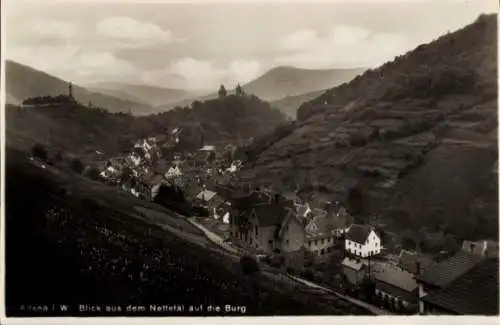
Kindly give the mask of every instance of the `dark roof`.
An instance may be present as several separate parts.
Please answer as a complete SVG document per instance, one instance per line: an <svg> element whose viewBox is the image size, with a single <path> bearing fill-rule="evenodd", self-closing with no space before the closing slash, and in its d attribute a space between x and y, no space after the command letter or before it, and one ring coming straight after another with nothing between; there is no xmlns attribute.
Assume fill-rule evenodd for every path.
<svg viewBox="0 0 500 325"><path fill-rule="evenodd" d="M238 196L233 198L232 201L234 208L239 210L242 212L248 210L252 207L258 204L269 203L271 198L267 195L263 193L259 192L252 192L251 194L242 196Z"/></svg>
<svg viewBox="0 0 500 325"><path fill-rule="evenodd" d="M375 274L375 278L377 281L381 281L408 292L414 292L417 288L417 284L412 274L408 272L392 266L386 266L379 272Z"/></svg>
<svg viewBox="0 0 500 325"><path fill-rule="evenodd" d="M404 250L402 250L399 259L399 266L403 269L413 274L417 274L417 262L421 263L420 264L420 274L431 266L437 264L431 257L424 255L415 253Z"/></svg>
<svg viewBox="0 0 500 325"><path fill-rule="evenodd" d="M452 312L465 315L498 315L499 311L499 300L498 298L499 292L498 288L499 284L498 275L498 259L484 259L457 278L446 287L428 294L422 299L426 302Z"/></svg>
<svg viewBox="0 0 500 325"><path fill-rule="evenodd" d="M260 204L254 206L252 210L254 212L259 224L259 226L263 227L281 224L287 215L289 211L284 206L280 204L270 203L266 203Z"/></svg>
<svg viewBox="0 0 500 325"><path fill-rule="evenodd" d="M424 271L418 278L419 281L439 287L444 287L479 263L484 259L483 257L462 251L448 259Z"/></svg>
<svg viewBox="0 0 500 325"><path fill-rule="evenodd" d="M346 235L346 239L347 239L360 244L364 244L366 241L372 229L370 227L362 225L358 225L354 224L347 233Z"/></svg>

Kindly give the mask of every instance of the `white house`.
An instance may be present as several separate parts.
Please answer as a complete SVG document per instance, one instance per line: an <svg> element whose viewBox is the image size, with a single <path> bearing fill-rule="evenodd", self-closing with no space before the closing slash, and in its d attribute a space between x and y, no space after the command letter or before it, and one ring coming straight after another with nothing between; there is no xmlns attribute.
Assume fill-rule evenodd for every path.
<svg viewBox="0 0 500 325"><path fill-rule="evenodd" d="M351 254L360 257L366 257L380 254L381 248L381 240L380 238L371 227L366 226L362 225L352 225L349 230L346 234L345 246L345 250Z"/></svg>

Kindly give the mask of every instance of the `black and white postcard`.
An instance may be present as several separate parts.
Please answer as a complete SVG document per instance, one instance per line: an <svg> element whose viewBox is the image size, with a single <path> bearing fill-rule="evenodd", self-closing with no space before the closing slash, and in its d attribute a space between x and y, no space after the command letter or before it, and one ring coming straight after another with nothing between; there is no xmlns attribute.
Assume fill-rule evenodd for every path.
<svg viewBox="0 0 500 325"><path fill-rule="evenodd" d="M498 152L497 1L371 1L288 2L280 1L211 2L38 0L2 1L2 57L4 120L3 226L5 317L328 316L499 315L498 208Z"/></svg>

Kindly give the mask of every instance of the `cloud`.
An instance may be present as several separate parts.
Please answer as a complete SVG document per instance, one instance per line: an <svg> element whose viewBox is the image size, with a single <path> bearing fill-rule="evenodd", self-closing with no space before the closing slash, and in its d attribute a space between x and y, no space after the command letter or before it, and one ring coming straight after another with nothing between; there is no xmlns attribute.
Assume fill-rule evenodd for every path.
<svg viewBox="0 0 500 325"><path fill-rule="evenodd" d="M118 16L114 17L106 18L96 23L96 30L98 34L109 40L113 40L116 44L128 47L145 47L165 43L169 43L183 40L174 37L171 31L162 29L162 28L154 24L140 21L124 16Z"/></svg>
<svg viewBox="0 0 500 325"><path fill-rule="evenodd" d="M298 67L307 68L362 67L375 67L407 51L411 48L408 39L398 34L381 33L377 34L365 29L356 26L342 25L334 26L325 36L320 36L316 31L310 30L301 30L287 35L280 43L277 49L283 53L275 58L275 63L279 65L290 65Z"/></svg>
<svg viewBox="0 0 500 325"><path fill-rule="evenodd" d="M230 63L229 68L229 74L233 77L234 81L240 83L244 83L248 82L257 77L261 75L263 70L262 66L260 62L256 60L235 60Z"/></svg>
<svg viewBox="0 0 500 325"><path fill-rule="evenodd" d="M62 39L69 39L75 36L78 31L77 27L74 23L65 21L47 20L39 20L35 21L29 26L31 31L36 35L42 37Z"/></svg>
<svg viewBox="0 0 500 325"><path fill-rule="evenodd" d="M282 49L289 50L300 50L306 47L314 46L319 40L316 31L312 30L300 30L286 36L281 45Z"/></svg>
<svg viewBox="0 0 500 325"><path fill-rule="evenodd" d="M253 79L262 73L262 68L260 63L255 60L247 60L237 59L230 62L225 66L217 66L212 61L202 60L187 57L173 61L164 69L160 71L146 71L141 76L142 82L149 83L167 85L193 90L209 90L217 89L220 84L225 84L228 88L232 88L238 83L243 84Z"/></svg>
<svg viewBox="0 0 500 325"><path fill-rule="evenodd" d="M25 46L7 47L6 52L7 58L32 67L38 70L46 72L66 80L71 80L80 83L99 81L118 81L124 78L131 78L138 73L134 67L130 62L117 58L112 52L84 51L78 47L70 45L62 46Z"/></svg>

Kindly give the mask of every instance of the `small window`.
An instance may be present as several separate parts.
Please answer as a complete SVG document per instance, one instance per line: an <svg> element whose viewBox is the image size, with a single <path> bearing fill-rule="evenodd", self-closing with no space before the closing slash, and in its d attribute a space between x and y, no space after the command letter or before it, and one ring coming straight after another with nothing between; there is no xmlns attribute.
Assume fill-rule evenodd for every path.
<svg viewBox="0 0 500 325"><path fill-rule="evenodd" d="M316 238L315 242L315 245L318 245L318 240Z"/></svg>
<svg viewBox="0 0 500 325"><path fill-rule="evenodd" d="M311 247L312 242L310 240L308 243L309 248L310 247Z"/></svg>
<svg viewBox="0 0 500 325"><path fill-rule="evenodd" d="M321 249L320 255L324 255L325 251L324 249Z"/></svg>
<svg viewBox="0 0 500 325"><path fill-rule="evenodd" d="M272 244L272 240L270 240L269 239L268 244Z"/></svg>
<svg viewBox="0 0 500 325"><path fill-rule="evenodd" d="M321 239L321 244L324 244L324 238Z"/></svg>
<svg viewBox="0 0 500 325"><path fill-rule="evenodd" d="M286 243L287 244L289 244L289 240L287 238Z"/></svg>

